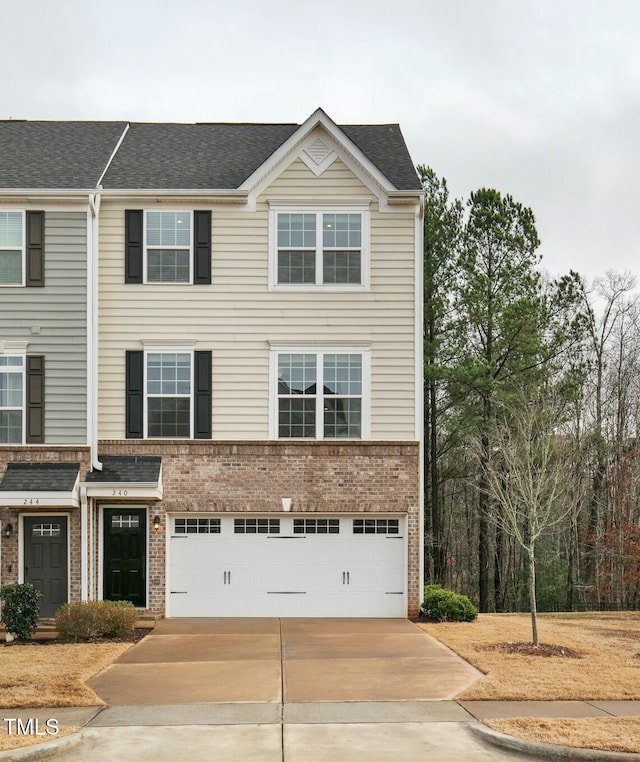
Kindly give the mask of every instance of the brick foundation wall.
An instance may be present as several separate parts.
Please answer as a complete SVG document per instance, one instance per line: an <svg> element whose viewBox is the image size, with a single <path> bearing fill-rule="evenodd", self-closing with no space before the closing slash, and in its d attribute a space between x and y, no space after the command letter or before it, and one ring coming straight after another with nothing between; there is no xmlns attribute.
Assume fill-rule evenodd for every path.
<svg viewBox="0 0 640 762"><path fill-rule="evenodd" d="M162 518L162 530L156 533L150 528L149 561L149 611L165 613L165 514L177 512L282 513L281 497L292 497L291 515L298 513L406 513L408 524L408 562L409 618L417 618L422 592L419 565L421 522L419 478L419 447L417 442L356 442L329 444L325 442L217 442L138 440L108 440L100 443L99 450L102 455L158 455L162 457L163 501L149 505L149 523L156 514Z"/></svg>

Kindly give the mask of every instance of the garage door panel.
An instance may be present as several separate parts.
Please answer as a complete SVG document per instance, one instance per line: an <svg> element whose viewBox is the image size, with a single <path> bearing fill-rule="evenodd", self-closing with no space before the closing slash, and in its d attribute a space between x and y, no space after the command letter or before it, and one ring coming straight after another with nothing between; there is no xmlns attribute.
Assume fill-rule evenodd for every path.
<svg viewBox="0 0 640 762"><path fill-rule="evenodd" d="M208 518L203 514L196 519L181 519L180 532L171 536L170 555L168 616L254 616L321 616L401 617L406 615L405 576L405 539L402 533L402 520L379 518L363 521L361 517L324 518L291 516Z"/></svg>

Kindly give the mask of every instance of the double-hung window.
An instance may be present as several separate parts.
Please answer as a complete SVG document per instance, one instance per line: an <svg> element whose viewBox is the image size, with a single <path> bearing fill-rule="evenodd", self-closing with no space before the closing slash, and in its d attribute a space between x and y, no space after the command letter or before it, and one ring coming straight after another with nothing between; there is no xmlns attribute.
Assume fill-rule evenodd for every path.
<svg viewBox="0 0 640 762"><path fill-rule="evenodd" d="M0 211L0 285L23 285L25 276L24 269L25 258L24 253L24 213L20 211Z"/></svg>
<svg viewBox="0 0 640 762"><path fill-rule="evenodd" d="M44 227L45 213L41 211L0 210L0 287L13 286L43 287L45 283L44 250Z"/></svg>
<svg viewBox="0 0 640 762"><path fill-rule="evenodd" d="M126 404L125 421L126 437L135 439L148 438L210 439L212 435L211 405L212 401L212 367L210 351L197 351L186 345L157 345L153 344L143 350L126 351Z"/></svg>
<svg viewBox="0 0 640 762"><path fill-rule="evenodd" d="M24 440L26 410L25 401L25 357L20 355L0 355L0 444L22 444Z"/></svg>
<svg viewBox="0 0 640 762"><path fill-rule="evenodd" d="M192 284L199 285L211 283L211 245L212 227L210 211L172 210L125 210L125 268L124 277L125 283L154 284Z"/></svg>
<svg viewBox="0 0 640 762"><path fill-rule="evenodd" d="M192 438L193 417L192 412L193 370L193 351L169 352L150 351L145 353L146 405L147 437L152 438Z"/></svg>
<svg viewBox="0 0 640 762"><path fill-rule="evenodd" d="M190 283L192 279L191 271L192 253L192 216L190 212L158 211L146 211L145 218L146 283Z"/></svg>
<svg viewBox="0 0 640 762"><path fill-rule="evenodd" d="M354 207L313 209L297 209L288 207L274 206L271 211L270 227L271 241L271 261L270 284L272 288L295 289L321 288L332 290L360 290L369 286L369 210Z"/></svg>
<svg viewBox="0 0 640 762"><path fill-rule="evenodd" d="M338 349L312 351L311 349L281 350L274 348L272 354L274 399L273 404L274 409L272 433L275 438L362 439L369 437L369 392L369 352L361 349Z"/></svg>

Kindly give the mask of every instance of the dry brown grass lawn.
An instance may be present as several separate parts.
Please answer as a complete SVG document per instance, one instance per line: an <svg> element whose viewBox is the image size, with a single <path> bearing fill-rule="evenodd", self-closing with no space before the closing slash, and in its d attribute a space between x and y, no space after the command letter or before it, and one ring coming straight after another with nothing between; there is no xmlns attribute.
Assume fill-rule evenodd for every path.
<svg viewBox="0 0 640 762"><path fill-rule="evenodd" d="M0 708L30 707L103 706L104 702L85 685L85 681L100 671L130 647L132 643L101 643L96 644L32 645L13 645L0 648Z"/></svg>
<svg viewBox="0 0 640 762"><path fill-rule="evenodd" d="M521 614L481 615L472 623L420 624L421 627L485 673L484 677L456 698L471 700L640 700L640 612L615 613L542 614L539 618L540 642L565 647L583 654L580 659L520 655L496 649L496 644L531 641L530 616ZM523 719L493 720L486 724L500 732L541 742L595 749L640 752L640 718L550 719Z"/></svg>
<svg viewBox="0 0 640 762"><path fill-rule="evenodd" d="M613 718L565 719L517 719L493 720L486 722L489 727L506 734L534 741L572 747L624 752L640 752L640 718Z"/></svg>
<svg viewBox="0 0 640 762"><path fill-rule="evenodd" d="M640 612L607 613L545 614L539 616L540 642L569 648L582 654L582 659L530 656L508 653L492 648L497 644L507 642L530 641L530 617L523 614L481 614L474 623L420 624L421 627L485 673L484 677L457 697L461 699L512 700L640 700Z"/></svg>

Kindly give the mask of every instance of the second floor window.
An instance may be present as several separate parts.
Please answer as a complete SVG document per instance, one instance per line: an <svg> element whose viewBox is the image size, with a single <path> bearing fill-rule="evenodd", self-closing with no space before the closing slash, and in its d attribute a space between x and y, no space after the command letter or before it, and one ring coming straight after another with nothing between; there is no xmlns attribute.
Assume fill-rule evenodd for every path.
<svg viewBox="0 0 640 762"><path fill-rule="evenodd" d="M23 213L19 211L0 211L0 285L22 285L24 281L24 230Z"/></svg>
<svg viewBox="0 0 640 762"><path fill-rule="evenodd" d="M368 287L368 212L351 209L297 210L286 208L272 210L271 223L271 287L287 289L323 288L337 290L356 290Z"/></svg>
<svg viewBox="0 0 640 762"><path fill-rule="evenodd" d="M191 212L149 211L145 214L146 222L146 279L148 283L191 283L192 244L191 221Z"/></svg>

